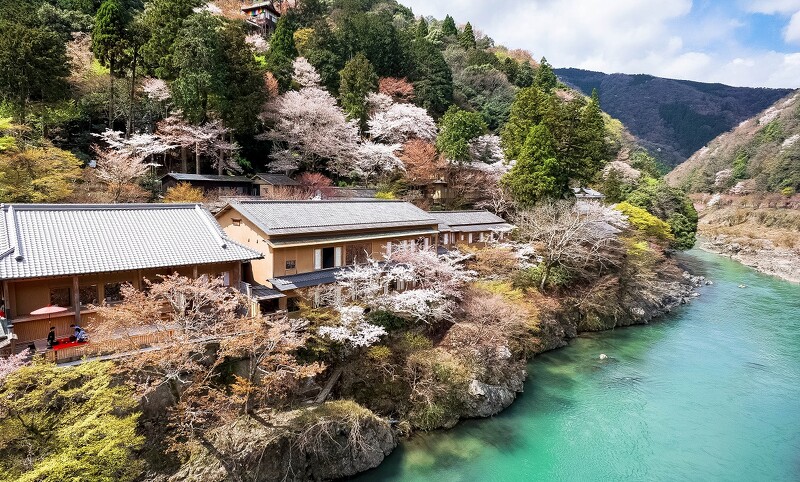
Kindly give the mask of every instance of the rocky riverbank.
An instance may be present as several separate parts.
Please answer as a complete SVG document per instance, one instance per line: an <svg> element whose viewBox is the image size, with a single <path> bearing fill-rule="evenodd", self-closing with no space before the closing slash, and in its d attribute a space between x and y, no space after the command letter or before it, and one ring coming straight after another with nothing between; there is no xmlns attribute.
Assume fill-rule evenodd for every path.
<svg viewBox="0 0 800 482"><path fill-rule="evenodd" d="M770 239L746 238L725 235L719 235L703 240L699 243L702 249L725 256L763 273L775 276L791 282L800 283L800 250L775 246Z"/></svg>

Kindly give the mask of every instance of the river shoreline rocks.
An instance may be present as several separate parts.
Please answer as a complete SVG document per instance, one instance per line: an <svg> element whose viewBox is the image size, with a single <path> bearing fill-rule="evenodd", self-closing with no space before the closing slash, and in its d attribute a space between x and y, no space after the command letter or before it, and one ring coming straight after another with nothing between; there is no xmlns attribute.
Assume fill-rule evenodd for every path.
<svg viewBox="0 0 800 482"><path fill-rule="evenodd" d="M719 235L712 238L703 240L700 244L701 249L717 254L722 255L765 274L772 275L791 282L800 283L800 253L794 250L775 246L770 240L749 238L745 240L725 235Z"/></svg>

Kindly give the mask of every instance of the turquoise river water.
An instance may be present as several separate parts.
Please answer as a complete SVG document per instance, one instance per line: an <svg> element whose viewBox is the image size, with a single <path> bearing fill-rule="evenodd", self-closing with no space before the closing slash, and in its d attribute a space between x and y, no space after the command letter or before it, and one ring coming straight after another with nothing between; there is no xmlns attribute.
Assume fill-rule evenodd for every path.
<svg viewBox="0 0 800 482"><path fill-rule="evenodd" d="M510 408L494 418L464 422L452 430L417 436L405 442L378 468L362 475L358 480L383 481L516 481L529 480L588 481L601 480L800 481L800 286L762 275L727 259L695 250L685 255L685 262L694 273L706 275L715 285L701 288L702 296L671 315L649 325L578 337L569 347L539 356L530 365L525 391ZM599 354L608 354L608 360L599 360Z"/></svg>

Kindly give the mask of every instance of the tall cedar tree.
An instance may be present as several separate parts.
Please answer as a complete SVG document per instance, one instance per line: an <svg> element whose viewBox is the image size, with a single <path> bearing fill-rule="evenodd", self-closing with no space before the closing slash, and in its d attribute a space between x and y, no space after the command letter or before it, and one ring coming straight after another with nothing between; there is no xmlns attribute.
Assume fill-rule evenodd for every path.
<svg viewBox="0 0 800 482"><path fill-rule="evenodd" d="M380 77L406 77L409 72L409 60L407 54L408 46L406 41L394 25L393 18L389 12L368 14L359 12L355 12L344 17L339 23L335 32L338 55L343 59L352 59L359 52L364 54L369 60Z"/></svg>
<svg viewBox="0 0 800 482"><path fill-rule="evenodd" d="M437 148L451 160L459 162L466 162L470 160L470 141L482 135L487 131L487 127L480 113L466 111L452 106L442 118L440 124L440 131L437 141Z"/></svg>
<svg viewBox="0 0 800 482"><path fill-rule="evenodd" d="M552 67L544 57L542 57L539 67L536 72L534 78L534 85L535 85L545 92L551 92L557 85L558 81Z"/></svg>
<svg viewBox="0 0 800 482"><path fill-rule="evenodd" d="M547 104L549 96L536 87L529 87L519 91L512 106L510 116L501 133L506 159L517 159L532 127L543 122L543 113Z"/></svg>
<svg viewBox="0 0 800 482"><path fill-rule="evenodd" d="M476 40L472 25L468 22L465 26L463 31L459 37L459 42L462 47L468 50L477 48Z"/></svg>
<svg viewBox="0 0 800 482"><path fill-rule="evenodd" d="M363 54L359 53L351 60L347 62L344 68L340 73L340 90L339 97L343 108L350 119L358 120L362 130L366 127L367 109L366 95L377 90L379 78L369 60Z"/></svg>
<svg viewBox="0 0 800 482"><path fill-rule="evenodd" d="M428 23L424 17L419 19L415 33L417 39L423 39L427 37L429 33L429 27Z"/></svg>
<svg viewBox="0 0 800 482"><path fill-rule="evenodd" d="M516 86L521 88L525 88L529 87L533 85L535 75L534 70L530 63L527 61L523 61L520 67L514 82Z"/></svg>
<svg viewBox="0 0 800 482"><path fill-rule="evenodd" d="M515 164L511 171L503 177L502 182L510 191L517 202L524 207L528 207L543 199L558 199L564 197L569 190L569 184L570 178L567 170L556 158L553 137L545 125L538 124L531 128Z"/></svg>
<svg viewBox="0 0 800 482"><path fill-rule="evenodd" d="M177 75L178 68L176 64L182 59L175 58L175 42L186 21L193 13L193 9L204 3L200 0L150 0L144 12L143 23L150 36L141 48L142 59L145 69L149 74L165 80L173 80Z"/></svg>
<svg viewBox="0 0 800 482"><path fill-rule="evenodd" d="M223 28L218 31L221 54L225 67L222 73L221 90L218 99L217 109L226 126L240 134L253 134L256 127L261 105L266 94L262 71L250 51L245 41L245 32L241 25L233 22L226 22Z"/></svg>
<svg viewBox="0 0 800 482"><path fill-rule="evenodd" d="M458 31L454 19L449 15L447 15L444 20L441 27L442 34L446 36L458 36Z"/></svg>
<svg viewBox="0 0 800 482"><path fill-rule="evenodd" d="M221 90L221 78L220 71L224 66L221 58L217 31L221 26L221 19L206 12L193 15L186 21L185 26L175 41L175 65L178 69L178 76L171 85L176 106L180 107L187 119L196 124L201 124L207 120L209 105L213 94Z"/></svg>
<svg viewBox="0 0 800 482"><path fill-rule="evenodd" d="M426 109L435 117L441 116L453 102L453 79L452 72L441 51L430 42L424 39L415 39L412 49L413 63L413 69L409 77L413 84L416 97L415 102L420 106Z"/></svg>
<svg viewBox="0 0 800 482"><path fill-rule="evenodd" d="M114 78L120 73L127 50L127 29L131 18L120 0L105 0L97 12L95 19L95 24L92 34L92 50L95 56L102 65L109 68L110 76L108 114L108 125L112 128L115 116L114 105Z"/></svg>
<svg viewBox="0 0 800 482"><path fill-rule="evenodd" d="M285 92L291 88L293 68L292 69L293 60L297 57L298 53L294 41L294 32L292 28L292 23L288 17L284 17L279 20L275 31L271 38L270 44L270 48L266 56L266 68L273 74L279 85L280 92Z"/></svg>
<svg viewBox="0 0 800 482"><path fill-rule="evenodd" d="M0 98L9 102L13 108L14 118L20 123L25 123L28 105L31 100L54 100L66 94L66 84L65 79L69 72L64 41L59 35L45 28L23 24L20 20L25 19L9 15L8 18L0 18L0 83Z"/></svg>

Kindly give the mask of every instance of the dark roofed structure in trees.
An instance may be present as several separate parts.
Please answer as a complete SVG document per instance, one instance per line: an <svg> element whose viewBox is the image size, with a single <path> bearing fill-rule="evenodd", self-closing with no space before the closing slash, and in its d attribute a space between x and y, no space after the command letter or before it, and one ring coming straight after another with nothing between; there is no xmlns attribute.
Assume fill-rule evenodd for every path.
<svg viewBox="0 0 800 482"><path fill-rule="evenodd" d="M243 6L241 10L246 17L248 23L260 29L263 35L268 36L275 31L278 21L281 15L270 0L265 2L257 2L250 5Z"/></svg>
<svg viewBox="0 0 800 482"><path fill-rule="evenodd" d="M209 175L199 174L169 173L161 178L162 186L164 192L180 183L185 183L189 184L193 187L201 189L206 194L214 193L221 194L244 195L253 195L254 185L253 180L245 176Z"/></svg>

